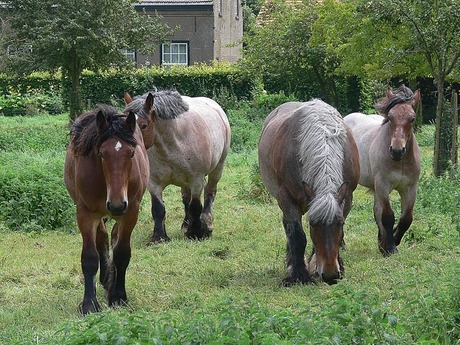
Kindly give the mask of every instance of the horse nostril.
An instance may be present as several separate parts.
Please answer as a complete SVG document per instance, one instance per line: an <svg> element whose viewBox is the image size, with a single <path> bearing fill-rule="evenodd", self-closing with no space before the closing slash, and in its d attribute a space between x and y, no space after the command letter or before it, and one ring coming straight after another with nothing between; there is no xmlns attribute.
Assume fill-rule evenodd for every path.
<svg viewBox="0 0 460 345"><path fill-rule="evenodd" d="M126 212L128 203L125 201L122 202L117 204L116 202L115 204L108 201L106 205L108 211L114 216L120 216L122 215Z"/></svg>
<svg viewBox="0 0 460 345"><path fill-rule="evenodd" d="M338 280L341 279L341 274L340 272L336 272L336 273L330 276L323 273L321 275L322 280L328 284L330 285L337 284Z"/></svg>

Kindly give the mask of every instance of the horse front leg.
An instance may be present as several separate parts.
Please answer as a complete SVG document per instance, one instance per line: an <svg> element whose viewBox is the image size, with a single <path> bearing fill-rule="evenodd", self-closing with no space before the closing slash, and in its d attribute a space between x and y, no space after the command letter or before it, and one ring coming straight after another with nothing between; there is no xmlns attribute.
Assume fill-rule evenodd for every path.
<svg viewBox="0 0 460 345"><path fill-rule="evenodd" d="M170 239L166 233L165 222L165 218L166 212L164 203L162 199L162 192L150 192L152 205L151 208L152 215L154 222L154 227L153 234L151 240L153 244L170 241Z"/></svg>
<svg viewBox="0 0 460 345"><path fill-rule="evenodd" d="M122 306L127 304L127 297L125 285L126 275L126 271L130 261L131 255L130 239L132 231L137 221L137 214L132 213L123 215L123 221L120 223L117 222L117 240L113 248L113 255L109 273L108 288L108 302L110 306L115 306L117 305Z"/></svg>
<svg viewBox="0 0 460 345"><path fill-rule="evenodd" d="M83 301L80 306L80 310L83 315L93 312L99 312L101 309L96 297L96 284L95 286L96 276L100 260L96 243L96 236L98 220L94 220L89 212L77 208L77 221L83 241L81 256L81 265L84 278L84 296Z"/></svg>
<svg viewBox="0 0 460 345"><path fill-rule="evenodd" d="M301 220L288 220L287 217L283 216L283 225L285 230L287 241L287 247L286 262L288 271L288 275L283 280L284 285L291 285L297 283L311 283L312 280L305 263L305 250L307 242L306 236L301 224Z"/></svg>
<svg viewBox="0 0 460 345"><path fill-rule="evenodd" d="M400 194L401 200L401 216L395 229L393 233L396 246L400 244L403 236L410 226L413 220L413 212L416 196L416 192L417 186L413 186L405 192Z"/></svg>
<svg viewBox="0 0 460 345"><path fill-rule="evenodd" d="M389 196L379 198L376 194L374 205L374 217L379 229L378 234L379 248L381 252L384 256L389 256L397 253L397 251L393 235L393 228L395 221L394 213L391 208L390 203Z"/></svg>
<svg viewBox="0 0 460 345"><path fill-rule="evenodd" d="M109 258L110 255L109 250L109 244L108 235L105 224L105 220L101 220L97 228L96 237L96 247L99 255L100 273L100 283L107 289L108 270Z"/></svg>

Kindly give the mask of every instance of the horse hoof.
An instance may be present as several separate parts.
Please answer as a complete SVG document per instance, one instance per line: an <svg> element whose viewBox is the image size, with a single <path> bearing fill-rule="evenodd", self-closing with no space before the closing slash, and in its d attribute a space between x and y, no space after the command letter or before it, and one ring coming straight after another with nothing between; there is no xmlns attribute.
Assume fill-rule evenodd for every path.
<svg viewBox="0 0 460 345"><path fill-rule="evenodd" d="M385 248L379 247L380 251L384 257L388 257L395 254L398 254L398 251L396 247L388 249L383 249Z"/></svg>
<svg viewBox="0 0 460 345"><path fill-rule="evenodd" d="M171 241L170 240L170 239L167 235L165 236L160 236L154 235L151 240L150 243L151 245L158 244Z"/></svg>
<svg viewBox="0 0 460 345"><path fill-rule="evenodd" d="M283 279L283 286L289 287L298 284L314 284L315 282L307 272L304 272L300 273L292 274Z"/></svg>
<svg viewBox="0 0 460 345"><path fill-rule="evenodd" d="M90 301L92 302L84 303L82 302L79 306L79 312L84 316L85 316L91 313L99 312L102 310L98 302L96 301Z"/></svg>

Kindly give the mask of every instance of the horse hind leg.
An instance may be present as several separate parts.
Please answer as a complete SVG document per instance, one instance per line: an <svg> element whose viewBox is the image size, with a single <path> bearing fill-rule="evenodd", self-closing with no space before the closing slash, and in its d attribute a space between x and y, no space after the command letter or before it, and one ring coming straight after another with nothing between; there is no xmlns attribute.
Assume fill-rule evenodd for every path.
<svg viewBox="0 0 460 345"><path fill-rule="evenodd" d="M212 233L213 229L213 221L212 210L214 202L217 192L217 185L221 178L224 165L225 164L221 163L208 175L208 181L205 187L204 192L204 205L201 216L201 219L203 223L202 226L205 227L204 231L209 237Z"/></svg>
<svg viewBox="0 0 460 345"><path fill-rule="evenodd" d="M171 241L166 232L165 221L166 212L164 203L161 199L161 194L157 195L151 192L151 197L152 205L151 210L154 221L154 227L153 234L150 242L154 244L158 243Z"/></svg>
<svg viewBox="0 0 460 345"><path fill-rule="evenodd" d="M191 192L190 188L184 187L182 187L181 190L182 200L184 207L184 219L181 226L181 230L186 233L189 223L190 223L189 214L189 208L191 200Z"/></svg>

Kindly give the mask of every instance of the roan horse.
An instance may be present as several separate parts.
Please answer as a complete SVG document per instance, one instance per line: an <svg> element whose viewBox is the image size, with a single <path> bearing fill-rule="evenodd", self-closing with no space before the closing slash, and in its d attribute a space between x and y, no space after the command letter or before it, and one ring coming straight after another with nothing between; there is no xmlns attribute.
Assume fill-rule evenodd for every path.
<svg viewBox="0 0 460 345"><path fill-rule="evenodd" d="M339 248L343 243L343 226L352 204L352 194L358 184L359 174L359 162L357 148L352 136L336 109L320 100L314 100L307 102L292 102L284 103L271 112L265 121L259 143L258 151L260 170L264 184L272 195L276 198L283 213L283 223L287 239L287 258L288 276L283 280L286 285L297 283L310 283L317 274L325 282L332 284L342 277L344 268L339 253ZM302 217L307 211L313 248L313 252L307 268L304 257L307 240L302 225Z"/></svg>
<svg viewBox="0 0 460 345"><path fill-rule="evenodd" d="M165 188L171 184L181 187L182 196L185 212L182 228L189 239L202 239L211 235L213 228L212 206L216 195L217 185L222 175L225 160L229 149L231 135L230 126L226 115L222 108L213 100L203 97L192 97L182 96L176 91L165 90L152 92L154 99L150 113L146 112L147 94L133 98L126 91L124 97L126 105L125 111L133 111L138 117L138 124L142 124L144 137L154 131L152 146L148 151L150 166L150 182L148 188L151 195L154 226L151 242L156 243L169 240L165 226L165 207L162 195ZM204 206L201 202L201 197L204 188Z"/></svg>
<svg viewBox="0 0 460 345"><path fill-rule="evenodd" d="M72 124L70 134L70 144L67 151L64 172L65 183L70 195L76 204L77 214L77 223L83 239L81 262L84 279L84 298L80 307L83 314L101 310L96 297L95 277L100 265L100 282L107 291L109 305L124 305L127 301L125 286L125 275L131 256L130 239L132 231L138 219L139 205L148 183L149 175L149 167L148 158L142 135L133 112L128 115L118 113L117 109L108 106L100 105L93 111L83 114ZM108 216L117 221L112 231L112 259L110 260L109 240L104 220Z"/></svg>
<svg viewBox="0 0 460 345"><path fill-rule="evenodd" d="M344 120L351 128L359 150L361 172L359 183L374 192L374 217L379 229L378 235L380 251L386 256L397 253L397 248L404 234L411 224L413 219L413 210L420 171L420 151L413 130L413 125L416 115L414 109L420 98L419 89L414 93L402 84L394 94L390 88L387 92L387 96L376 103L375 109L383 115L366 115L359 113L353 113L346 116ZM394 189L399 192L401 200L401 218L394 229L395 217L390 204L390 192Z"/></svg>

